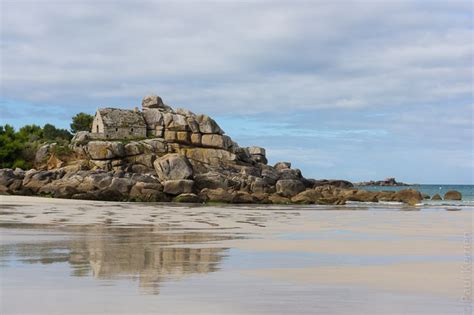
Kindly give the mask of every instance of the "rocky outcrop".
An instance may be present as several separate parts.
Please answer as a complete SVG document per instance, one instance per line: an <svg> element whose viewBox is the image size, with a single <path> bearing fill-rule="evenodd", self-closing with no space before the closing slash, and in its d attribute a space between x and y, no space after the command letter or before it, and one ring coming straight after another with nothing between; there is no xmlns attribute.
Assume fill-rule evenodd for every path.
<svg viewBox="0 0 474 315"><path fill-rule="evenodd" d="M409 186L409 184L404 183L395 181L395 178L386 178L385 180L375 181L361 182L354 184L357 186Z"/></svg>
<svg viewBox="0 0 474 315"><path fill-rule="evenodd" d="M37 153L37 169L27 171L6 169L0 170L0 194L18 194L45 195L61 198L130 201L218 202L222 203L327 204L343 204L350 201L371 202L386 201L398 201L414 204L418 203L421 194L413 190L394 192L371 192L354 188L352 183L342 180L322 180L306 179L300 170L292 167L291 162L279 162L272 166L267 164L266 149L257 146L241 147L226 134L216 121L206 115L197 115L186 109L174 109L156 95L149 95L142 100L142 112L134 111L135 115L141 114L146 125L148 139L99 140L94 133L81 132L76 134L67 150L63 148L59 151L68 152L68 156L56 156L58 149L54 144L42 146Z"/></svg>
<svg viewBox="0 0 474 315"><path fill-rule="evenodd" d="M444 200L462 200L462 194L459 192L455 190L451 190L447 192L446 192L444 196Z"/></svg>
<svg viewBox="0 0 474 315"><path fill-rule="evenodd" d="M342 188L351 188L355 186L350 182L345 180L328 180L324 179L322 180L310 180L311 183L313 188L321 186L325 186L328 185L337 187Z"/></svg>
<svg viewBox="0 0 474 315"><path fill-rule="evenodd" d="M442 197L437 193L431 197L431 200L435 200L437 201L442 200Z"/></svg>

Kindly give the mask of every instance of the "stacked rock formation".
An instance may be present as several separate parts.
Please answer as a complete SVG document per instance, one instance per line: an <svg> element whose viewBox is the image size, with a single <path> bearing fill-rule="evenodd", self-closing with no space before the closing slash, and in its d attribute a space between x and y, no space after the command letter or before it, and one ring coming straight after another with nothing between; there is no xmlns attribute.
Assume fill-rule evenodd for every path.
<svg viewBox="0 0 474 315"><path fill-rule="evenodd" d="M279 162L273 166L267 165L266 150L259 147L241 147L229 137L213 119L206 115L197 115L186 109L175 109L163 103L160 97L154 95L143 98L141 114L146 122L148 139L121 141L96 140L90 132L78 132L68 146L71 153L66 156L55 156L54 144L42 146L37 155L37 168L27 171L6 169L0 170L0 193L15 194L44 194L62 198L91 199L102 200L204 202L208 201L234 203L294 203L343 204L347 201L374 201L383 200L400 201L414 204L422 200L421 194L414 190L406 190L398 193L390 192L373 193L355 189L350 182L333 180L314 180L304 178L299 169L293 169L290 162Z"/></svg>

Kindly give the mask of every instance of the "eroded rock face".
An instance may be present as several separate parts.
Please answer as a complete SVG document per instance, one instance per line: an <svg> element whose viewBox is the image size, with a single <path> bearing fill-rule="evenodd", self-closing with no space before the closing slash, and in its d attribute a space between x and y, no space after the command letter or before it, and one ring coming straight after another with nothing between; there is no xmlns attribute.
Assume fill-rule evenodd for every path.
<svg viewBox="0 0 474 315"><path fill-rule="evenodd" d="M188 179L192 177L193 173L193 170L191 165L186 157L178 154L168 154L154 161L154 166L159 179L163 181L170 180Z"/></svg>

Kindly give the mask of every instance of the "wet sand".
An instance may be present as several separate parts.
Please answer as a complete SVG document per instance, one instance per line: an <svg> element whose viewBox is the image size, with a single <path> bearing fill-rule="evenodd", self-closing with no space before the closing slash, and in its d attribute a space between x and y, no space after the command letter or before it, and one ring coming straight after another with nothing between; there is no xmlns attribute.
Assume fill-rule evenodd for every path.
<svg viewBox="0 0 474 315"><path fill-rule="evenodd" d="M69 313L258 314L268 313L275 314L470 314L469 286L472 290L472 238L473 208L455 212L438 209L375 205L333 206L201 206L80 201L14 196L0 196L0 251L1 255L0 314L22 313L63 314Z"/></svg>

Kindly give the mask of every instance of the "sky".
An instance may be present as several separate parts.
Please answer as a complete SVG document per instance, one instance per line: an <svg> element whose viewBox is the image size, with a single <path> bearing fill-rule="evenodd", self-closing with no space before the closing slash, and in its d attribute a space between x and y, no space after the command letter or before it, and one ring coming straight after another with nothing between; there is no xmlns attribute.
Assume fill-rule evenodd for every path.
<svg viewBox="0 0 474 315"><path fill-rule="evenodd" d="M347 179L357 181L395 177L399 180L412 183L474 184L473 106L473 2L468 0L384 1L187 1L35 0L0 0L0 124L23 125L52 123L59 127L67 128L73 115L79 112L94 113L97 108L105 106L127 108L139 106L144 95L157 94L169 105L207 114L216 119L226 133L242 146L256 145L266 147L269 162L291 161L294 168L300 168L306 177Z"/></svg>

